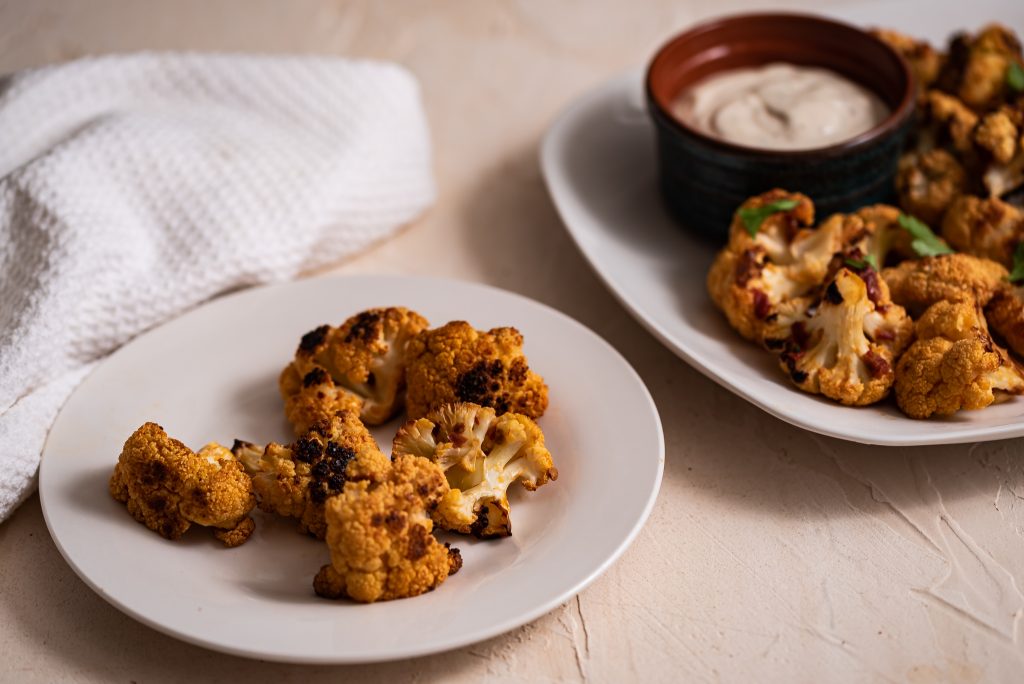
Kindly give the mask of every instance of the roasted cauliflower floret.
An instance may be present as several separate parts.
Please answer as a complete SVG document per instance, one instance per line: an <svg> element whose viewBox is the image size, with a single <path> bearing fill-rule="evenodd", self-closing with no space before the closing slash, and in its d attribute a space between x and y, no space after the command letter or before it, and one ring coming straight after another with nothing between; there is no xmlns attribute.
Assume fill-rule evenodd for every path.
<svg viewBox="0 0 1024 684"><path fill-rule="evenodd" d="M943 57L941 53L930 45L927 41L920 41L896 31L876 28L871 30L871 33L888 44L903 56L910 66L916 81L918 93L929 87L937 79L943 63Z"/></svg>
<svg viewBox="0 0 1024 684"><path fill-rule="evenodd" d="M346 597L362 603L410 597L432 590L461 568L462 560L458 550L437 542L432 533L433 525L430 515L449 488L440 468L429 460L412 456L397 457L385 477L377 482L363 481L346 483L343 492L326 503L327 539L332 564L323 566L312 583L317 594L331 599Z"/></svg>
<svg viewBox="0 0 1024 684"><path fill-rule="evenodd" d="M767 328L785 307L788 301L800 298L815 288L815 283L803 283L791 276L787 268L770 262L766 252L761 248L754 247L738 254L727 248L718 254L707 276L707 288L712 300L724 314L732 327L746 339L762 343Z"/></svg>
<svg viewBox="0 0 1024 684"><path fill-rule="evenodd" d="M990 24L973 37L965 34L956 35L950 44L949 55L937 81L938 87L957 96L967 105L977 112L985 112L998 106L1011 94L1006 75L1013 64L1024 64L1021 55L1021 45L1012 31L1006 27L996 24Z"/></svg>
<svg viewBox="0 0 1024 684"><path fill-rule="evenodd" d="M167 539L177 539L193 524L215 528L215 536L229 547L238 546L246 541L254 529L254 523L249 514L256 503L250 478L229 450L215 443L208 444L196 454L178 440L170 438L160 426L154 423L145 423L131 435L125 443L109 483L109 489L114 499L126 504L129 512L135 519Z"/></svg>
<svg viewBox="0 0 1024 684"><path fill-rule="evenodd" d="M922 151L937 148L950 148L960 154L971 153L973 144L972 133L979 120L977 113L956 97L937 90L930 90L923 96L922 111L922 120L917 133L917 150Z"/></svg>
<svg viewBox="0 0 1024 684"><path fill-rule="evenodd" d="M724 314L732 327L749 340L762 343L766 323L770 324L782 305L789 300L803 297L819 286L826 273L833 254L842 247L844 235L848 230L843 215L833 216L818 229L810 228L814 215L813 205L805 195L774 190L747 200L735 213L731 227L729 244L718 254L707 276L706 286L713 301Z"/></svg>
<svg viewBox="0 0 1024 684"><path fill-rule="evenodd" d="M934 415L947 416L963 409L981 409L1006 396L1024 392L1024 376L1005 351L995 344L989 334L979 305L970 298L957 301L939 301L928 309L916 325L917 339L900 359L896 369L895 391L897 402L902 411L912 418L923 419Z"/></svg>
<svg viewBox="0 0 1024 684"><path fill-rule="evenodd" d="M442 407L422 419L411 421L400 429L394 440L393 453L396 458L403 455L428 457L444 470L450 489L443 497L433 514L435 522L447 529L485 539L512 535L507 490L517 479L530 492L559 476L545 444L543 433L534 421L525 415L508 413L497 416L492 409L469 403L462 403Z"/></svg>
<svg viewBox="0 0 1024 684"><path fill-rule="evenodd" d="M808 197L800 193L793 193L780 189L774 189L748 199L735 211L729 231L729 247L734 251L739 252L756 246L762 248L774 264L790 264L798 259L793 251L793 242L802 231L812 226L814 221L814 205Z"/></svg>
<svg viewBox="0 0 1024 684"><path fill-rule="evenodd" d="M975 256L990 259L1008 267L1012 264L1014 251L1018 243L1024 240L1024 211L997 198L984 199L965 194L951 204L942 223L942 237L955 249Z"/></svg>
<svg viewBox="0 0 1024 684"><path fill-rule="evenodd" d="M913 237L900 223L901 211L895 206L884 204L877 204L859 208L853 216L861 221L861 231L848 232L844 239L844 258L862 258L855 251L860 250L861 254L878 268L885 265L892 254L900 260L917 258L913 245ZM847 224L852 228L857 229L857 223L851 219ZM829 279L834 276L835 270L830 268Z"/></svg>
<svg viewBox="0 0 1024 684"><path fill-rule="evenodd" d="M262 511L299 519L299 530L323 540L326 531L324 507L327 500L341 492L347 481L377 481L387 473L389 466L388 458L381 451L355 412L343 412L314 425L291 445L272 443L262 447L237 439L232 450L251 475L259 507Z"/></svg>
<svg viewBox="0 0 1024 684"><path fill-rule="evenodd" d="M974 139L977 145L991 157L991 162L984 171L983 182L990 196L999 197L1009 193L1024 184L1024 97L1020 97L1014 104L1003 105L1000 109L985 116L974 132Z"/></svg>
<svg viewBox="0 0 1024 684"><path fill-rule="evenodd" d="M888 302L888 293L872 267L866 264L859 275L849 268L842 268L825 290L821 301L806 321L794 323L780 358L780 364L797 386L810 393L821 394L847 405L867 405L881 400L888 392L894 380L893 362L909 340L913 326L904 309Z"/></svg>
<svg viewBox="0 0 1024 684"><path fill-rule="evenodd" d="M340 412L360 413L364 405L363 398L336 384L329 373L322 366L314 366L302 376L294 362L284 369L279 379L279 388L285 404L285 415L297 435L307 432L313 425L329 419L334 415Z"/></svg>
<svg viewBox="0 0 1024 684"><path fill-rule="evenodd" d="M883 269L882 276L890 291L893 301L914 313L922 311L938 301L947 300L976 299L983 307L991 299L996 289L1007 276L1007 271L1002 265L989 259L975 257L965 254L956 253L924 258L914 261L904 261L895 267Z"/></svg>
<svg viewBox="0 0 1024 684"><path fill-rule="evenodd" d="M298 434L305 432L315 422L330 418L336 411L358 409L363 421L373 426L389 421L400 409L405 380L405 346L409 339L428 327L428 321L415 312L402 307L368 309L351 317L338 327L322 326L303 336L293 361L282 372L279 382L280 390L286 406L286 415Z"/></svg>
<svg viewBox="0 0 1024 684"><path fill-rule="evenodd" d="M985 310L986 319L991 329L1000 336L1009 348L1020 357L1024 359L1024 286L1005 283L997 291Z"/></svg>
<svg viewBox="0 0 1024 684"><path fill-rule="evenodd" d="M975 142L981 147L989 152L995 162L1002 164L1007 164L1016 156L1020 147L1022 116L1021 106L1008 107L1004 106L997 110L985 115L973 133Z"/></svg>
<svg viewBox="0 0 1024 684"><path fill-rule="evenodd" d="M453 321L439 328L422 332L410 341L407 348L407 379L406 408L410 418L418 418L445 404L464 401L492 407L499 413L510 411L524 414L534 418L542 416L548 406L548 389L542 377L530 369L522 350L523 338L519 331L511 327L494 328L486 332L478 331L465 321Z"/></svg>
<svg viewBox="0 0 1024 684"><path fill-rule="evenodd" d="M918 217L927 223L933 224L939 222L952 202L965 191L967 184L967 174L962 164L949 152L939 147L923 152L909 152L900 159L896 179L896 187L901 208L908 213Z"/></svg>

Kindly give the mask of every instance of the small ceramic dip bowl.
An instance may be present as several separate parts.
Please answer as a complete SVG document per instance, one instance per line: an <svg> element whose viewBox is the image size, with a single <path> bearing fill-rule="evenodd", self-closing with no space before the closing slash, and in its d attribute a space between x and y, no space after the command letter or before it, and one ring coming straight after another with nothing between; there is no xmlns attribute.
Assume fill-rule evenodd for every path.
<svg viewBox="0 0 1024 684"><path fill-rule="evenodd" d="M915 97L911 72L901 56L879 39L855 27L816 16L774 13L737 15L705 23L674 37L657 52L646 73L646 92L649 113L655 125L661 189L670 211L683 226L715 241L724 242L734 210L749 197L774 188L803 192L814 201L819 220L835 212L849 212L865 205L893 200L893 181L901 151L912 121ZM841 143L816 149L784 151L741 146L705 134L673 115L673 105L680 95L697 82L724 71L773 63L778 62L829 69L875 92L889 108L889 116L872 128Z"/></svg>

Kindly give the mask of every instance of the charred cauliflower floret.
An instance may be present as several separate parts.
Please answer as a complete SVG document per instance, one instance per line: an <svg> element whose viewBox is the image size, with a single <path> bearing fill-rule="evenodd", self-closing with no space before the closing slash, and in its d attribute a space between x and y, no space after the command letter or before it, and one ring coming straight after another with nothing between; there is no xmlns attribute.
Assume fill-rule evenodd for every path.
<svg viewBox="0 0 1024 684"><path fill-rule="evenodd" d="M989 303L985 311L987 320L992 330L999 335L1009 348L1020 357L1024 359L1024 286L1018 285L1012 285L1007 283L1000 287L996 294Z"/></svg>
<svg viewBox="0 0 1024 684"><path fill-rule="evenodd" d="M967 185L967 174L962 164L949 152L939 147L923 152L909 152L900 159L896 179L896 187L901 208L908 213L918 217L927 223L933 224L940 221L951 203L964 192Z"/></svg>
<svg viewBox="0 0 1024 684"><path fill-rule="evenodd" d="M923 111L923 125L919 134L918 149L948 147L961 154L968 153L972 150L972 134L979 120L978 115L960 99L937 90L932 90L925 93Z"/></svg>
<svg viewBox="0 0 1024 684"><path fill-rule="evenodd" d="M942 237L956 250L995 261L1007 267L1011 266L1016 245L1024 239L1024 211L997 198L984 199L967 195L959 197L949 208L942 223Z"/></svg>
<svg viewBox="0 0 1024 684"><path fill-rule="evenodd" d="M167 539L177 539L193 524L215 528L215 536L228 547L238 546L248 539L255 526L249 514L256 503L250 478L229 450L215 443L208 444L196 454L178 440L170 438L158 424L146 423L134 432L125 443L109 483L110 492L114 499L126 504L129 512L135 519Z"/></svg>
<svg viewBox="0 0 1024 684"><path fill-rule="evenodd" d="M548 404L548 389L542 377L531 370L522 351L523 337L519 331L511 327L495 328L485 332L476 330L466 321L453 321L439 328L422 332L410 341L407 348L407 377L406 408L410 418L418 418L443 405L456 402L471 402L492 407L499 413L510 411L536 418L544 414Z"/></svg>
<svg viewBox="0 0 1024 684"><path fill-rule="evenodd" d="M719 252L707 276L706 285L712 300L725 315L731 326L747 339L762 343L766 325L770 326L784 303L807 295L821 284L833 255L842 245L845 228L843 216L833 217L818 229L810 228L814 218L813 204L805 195L774 190L747 200L734 214L728 245Z"/></svg>
<svg viewBox="0 0 1024 684"><path fill-rule="evenodd" d="M889 302L885 286L870 265L864 265L859 274L850 268L842 268L825 290L822 299L807 319L793 324L780 356L780 364L797 386L810 393L821 394L847 405L867 405L881 400L888 392L894 380L893 364L895 359L909 341L912 331L912 323L902 308Z"/></svg>
<svg viewBox="0 0 1024 684"><path fill-rule="evenodd" d="M994 343L988 332L980 307L975 300L965 299L958 301L939 301L926 311L916 325L917 339L900 359L896 369L895 395L900 409L912 418L923 419L934 415L947 416L964 409L981 409L1004 397L1024 392L1024 376L1005 351Z"/></svg>
<svg viewBox="0 0 1024 684"><path fill-rule="evenodd" d="M377 481L387 472L389 462L355 412L343 412L314 425L291 445L272 443L263 448L237 439L232 450L251 476L259 507L262 511L299 519L299 530L323 540L326 530L324 507L327 500L341 492L347 481Z"/></svg>
<svg viewBox="0 0 1024 684"><path fill-rule="evenodd" d="M461 568L462 560L459 551L437 541L432 535L433 523L429 514L449 489L443 474L436 464L418 457L406 456L396 458L386 477L378 482L361 481L347 483L343 492L329 501L326 508L327 540L332 564L323 566L312 583L318 596L335 599L346 597L359 602L370 602L411 597L432 590Z"/></svg>
<svg viewBox="0 0 1024 684"><path fill-rule="evenodd" d="M371 425L382 424L392 418L401 408L401 398L405 383L405 343L430 324L421 315L402 307L369 309L353 316L338 327L321 326L303 336L293 361L282 372L278 385L286 406L286 415L298 434L305 432L313 423L329 418L338 410L358 410L363 421Z"/></svg>
<svg viewBox="0 0 1024 684"><path fill-rule="evenodd" d="M314 366L302 376L299 371L296 364L292 363L284 369L279 379L279 388L285 404L285 415L297 435L305 433L314 425L325 420L338 413L345 412L359 414L365 404L361 397L336 384L327 370L320 366Z"/></svg>
<svg viewBox="0 0 1024 684"><path fill-rule="evenodd" d="M1021 55L1021 45L1011 30L998 24L993 24L984 28L974 37L964 34L956 35L950 44L948 57L937 81L937 86L947 92L954 94L975 111L982 112L990 110L1000 105L1010 93L1007 75L1012 66L1024 64Z"/></svg>
<svg viewBox="0 0 1024 684"><path fill-rule="evenodd" d="M882 276L888 286L893 301L914 313L922 311L936 302L947 300L976 299L983 307L989 301L1002 281L1007 277L1007 271L1002 265L989 259L975 257L965 254L956 253L924 258L914 261L904 261L895 267L883 269Z"/></svg>
<svg viewBox="0 0 1024 684"><path fill-rule="evenodd" d="M943 63L943 55L926 41L920 41L896 31L884 29L872 29L871 33L888 44L903 56L910 66L916 82L918 93L929 87L937 79Z"/></svg>
<svg viewBox="0 0 1024 684"><path fill-rule="evenodd" d="M851 257L855 259L865 258L879 267L884 266L893 254L898 260L918 258L913 247L913 237L901 224L901 211L896 207L885 204L877 204L859 208L846 222L850 229L844 237L844 260ZM830 266L828 278L834 277L836 270ZM854 254L858 249L862 254Z"/></svg>
<svg viewBox="0 0 1024 684"><path fill-rule="evenodd" d="M512 535L507 490L517 479L530 492L559 476L545 444L543 433L533 420L524 415L507 413L497 416L492 409L468 403L443 406L422 419L411 421L400 429L394 440L393 453L396 458L403 455L427 457L444 469L450 489L443 497L433 514L435 522L447 529L485 539Z"/></svg>
<svg viewBox="0 0 1024 684"><path fill-rule="evenodd" d="M979 148L983 149L992 160L983 173L983 183L990 196L995 197L1003 196L1024 184L1024 97L1020 97L1014 104L1004 105L997 110L984 116L974 133L974 139Z"/></svg>

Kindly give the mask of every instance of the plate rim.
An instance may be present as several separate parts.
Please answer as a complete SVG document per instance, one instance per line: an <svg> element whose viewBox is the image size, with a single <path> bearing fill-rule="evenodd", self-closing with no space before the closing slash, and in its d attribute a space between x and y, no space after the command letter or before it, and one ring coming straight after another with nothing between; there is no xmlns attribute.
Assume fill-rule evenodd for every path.
<svg viewBox="0 0 1024 684"><path fill-rule="evenodd" d="M656 404L646 384L631 363L603 337L572 317L549 305L515 292L484 283L432 276L378 273L316 275L295 280L250 287L211 298L141 333L101 360L86 374L57 414L52 426L58 425L72 398L100 368L132 346L154 334L164 327L211 305L223 306L235 299L258 296L264 291L299 286L314 281L329 281L386 280L413 283L428 281L453 287L469 287L516 299L528 306L540 308L593 339L603 350L619 360L626 374L639 390L654 426L657 455L654 478L640 514L632 523L627 533L603 561L589 570L584 577L546 601L520 614L473 633L435 644L397 649L386 656L294 656L283 653L267 653L204 639L163 624L119 600L101 588L75 563L54 531L49 499L43 484L48 480L47 453L50 442L50 431L42 450L38 478L39 499L47 531L67 565L91 590L119 611L158 632L190 644L230 655L273 662L315 665L350 665L380 663L444 653L502 635L546 615L587 588L610 568L633 544L648 520L659 495L664 476L666 449L663 424Z"/></svg>
<svg viewBox="0 0 1024 684"><path fill-rule="evenodd" d="M578 205L585 206L575 193L568 189L570 175L561 162L560 151L568 134L576 129L577 122L597 104L631 88L642 91L643 69L634 68L609 78L585 92L563 108L546 130L540 148L540 164L546 187L563 226L592 270L621 305L631 314L633 318L663 345L697 371L732 393L778 419L809 432L850 442L869 445L898 447L955 444L1016 438L1024 436L1024 422L990 427L965 427L938 433L921 430L918 435L907 432L877 437L843 429L843 421L836 421L837 428L806 420L797 412L786 411L786 407L770 403L731 379L731 373L723 373L715 361L702 358L684 343L671 336L640 302L636 301L599 262L586 246L582 235L589 232L566 218ZM911 424L928 425L923 420Z"/></svg>

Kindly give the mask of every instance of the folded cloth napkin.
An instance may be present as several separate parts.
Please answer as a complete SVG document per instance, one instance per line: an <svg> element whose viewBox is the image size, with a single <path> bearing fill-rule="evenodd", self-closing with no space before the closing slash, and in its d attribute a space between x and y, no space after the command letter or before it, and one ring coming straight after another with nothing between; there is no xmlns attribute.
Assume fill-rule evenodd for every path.
<svg viewBox="0 0 1024 684"><path fill-rule="evenodd" d="M424 209L434 198L429 136L416 82L405 69L382 63L327 58L174 54L141 54L93 58L21 72L0 81L0 521L32 492L43 443L61 405L97 361L139 333L219 293L253 284L287 280L306 270L335 262L390 234Z"/></svg>

